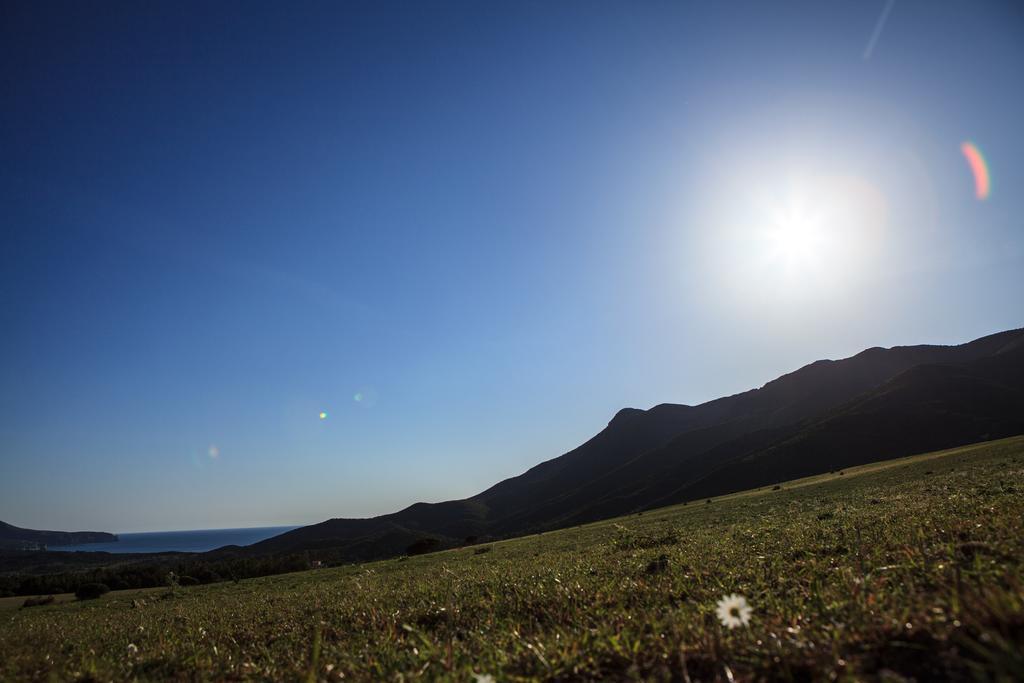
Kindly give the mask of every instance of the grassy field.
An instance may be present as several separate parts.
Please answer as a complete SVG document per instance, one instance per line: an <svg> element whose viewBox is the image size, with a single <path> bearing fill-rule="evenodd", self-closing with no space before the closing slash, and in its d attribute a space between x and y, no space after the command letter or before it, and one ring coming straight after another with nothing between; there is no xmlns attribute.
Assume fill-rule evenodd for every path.
<svg viewBox="0 0 1024 683"><path fill-rule="evenodd" d="M405 559L143 594L112 593L99 600L0 611L0 680L142 679L393 680L649 679L660 680L863 680L939 679L1024 680L1024 438L1017 438L868 466L764 489L536 536ZM715 617L716 601L728 593L744 595L754 611L748 625L728 630Z"/></svg>

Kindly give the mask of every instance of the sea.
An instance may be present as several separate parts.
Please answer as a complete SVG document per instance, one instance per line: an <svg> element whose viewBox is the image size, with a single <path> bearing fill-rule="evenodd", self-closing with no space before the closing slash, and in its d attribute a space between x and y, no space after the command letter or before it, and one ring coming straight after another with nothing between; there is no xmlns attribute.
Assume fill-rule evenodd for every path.
<svg viewBox="0 0 1024 683"><path fill-rule="evenodd" d="M121 553L199 552L203 552L229 545L249 545L297 528L296 526L193 530L158 532L119 533L117 542L108 542L61 546L46 546L49 551L79 551Z"/></svg>

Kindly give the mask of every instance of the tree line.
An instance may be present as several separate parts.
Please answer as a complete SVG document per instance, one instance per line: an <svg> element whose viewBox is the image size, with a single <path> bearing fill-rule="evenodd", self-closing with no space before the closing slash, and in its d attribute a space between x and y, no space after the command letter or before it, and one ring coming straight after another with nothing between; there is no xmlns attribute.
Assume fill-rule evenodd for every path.
<svg viewBox="0 0 1024 683"><path fill-rule="evenodd" d="M277 556L255 557L236 557L221 559L185 559L169 561L124 564L35 575L20 573L0 575L0 597L74 593L86 584L103 584L114 590L166 586L169 571L178 576L182 586L220 582L305 570L315 565L307 553Z"/></svg>

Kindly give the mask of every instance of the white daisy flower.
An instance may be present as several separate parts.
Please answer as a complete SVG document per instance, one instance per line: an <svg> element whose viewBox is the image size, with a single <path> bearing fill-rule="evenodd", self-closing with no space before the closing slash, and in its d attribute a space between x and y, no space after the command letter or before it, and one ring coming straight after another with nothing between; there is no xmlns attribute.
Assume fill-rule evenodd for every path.
<svg viewBox="0 0 1024 683"><path fill-rule="evenodd" d="M722 597L717 604L716 614L723 625L731 629L748 624L752 613L752 609L748 604L744 596L736 594L731 594Z"/></svg>

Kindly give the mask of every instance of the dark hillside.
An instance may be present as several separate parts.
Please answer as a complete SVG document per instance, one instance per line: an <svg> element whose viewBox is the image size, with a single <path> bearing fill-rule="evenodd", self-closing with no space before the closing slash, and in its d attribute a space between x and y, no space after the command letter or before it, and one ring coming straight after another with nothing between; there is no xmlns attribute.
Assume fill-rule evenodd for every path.
<svg viewBox="0 0 1024 683"><path fill-rule="evenodd" d="M685 500L719 494L885 458L901 456L1024 432L1024 330L1011 330L956 346L915 346L868 349L847 359L818 361L767 383L763 387L695 406L663 404L647 410L621 409L601 432L577 448L467 499L433 504L418 503L396 513L370 519L335 519L289 532L250 547L253 553L321 548L351 548L353 560L397 554L416 539L430 535L451 546L470 536L508 536L570 525Z"/></svg>
<svg viewBox="0 0 1024 683"><path fill-rule="evenodd" d="M863 464L872 460L894 458L921 452L1010 436L1024 433L1024 347L1018 346L1013 350L966 364L918 366L900 375L884 385L820 419L805 425L790 437L761 448L751 449L703 479L664 499L660 503L719 494L742 488L754 487L811 474Z"/></svg>

